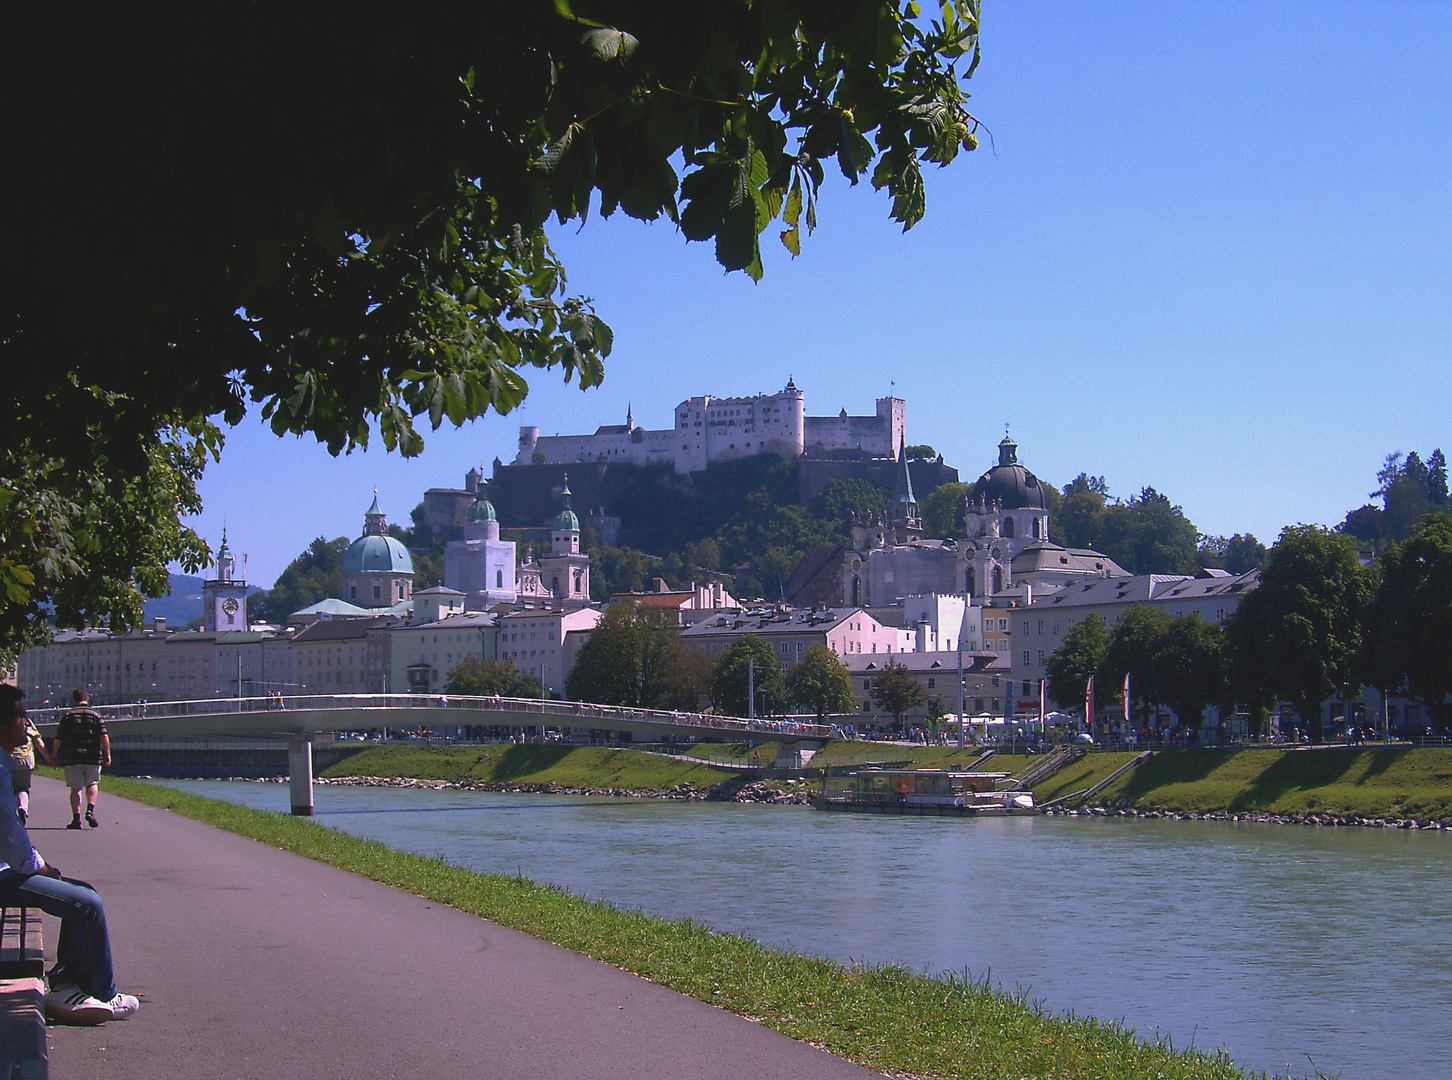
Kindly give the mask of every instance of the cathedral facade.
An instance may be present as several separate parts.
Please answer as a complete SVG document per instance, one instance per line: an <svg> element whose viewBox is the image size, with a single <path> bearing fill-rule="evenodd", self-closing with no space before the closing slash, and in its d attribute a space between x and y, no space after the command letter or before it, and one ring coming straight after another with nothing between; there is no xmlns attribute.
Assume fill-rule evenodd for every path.
<svg viewBox="0 0 1452 1080"><path fill-rule="evenodd" d="M891 606L910 596L964 594L977 604L1022 584L1045 589L1088 577L1123 577L1129 574L1106 556L1086 549L1070 549L1050 542L1048 501L1043 483L1017 460L1017 445L1007 434L999 445L999 460L970 487L963 504L963 535L957 538L924 540L909 477L902 468L889 519L852 522L852 549L843 556L841 574L843 603L867 606Z"/></svg>

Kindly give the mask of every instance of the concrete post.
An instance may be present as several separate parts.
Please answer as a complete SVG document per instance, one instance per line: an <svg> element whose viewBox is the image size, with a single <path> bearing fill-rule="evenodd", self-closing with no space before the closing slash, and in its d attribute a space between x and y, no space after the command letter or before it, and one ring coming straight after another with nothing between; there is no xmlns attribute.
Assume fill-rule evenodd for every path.
<svg viewBox="0 0 1452 1080"><path fill-rule="evenodd" d="M306 735L298 735L291 740L288 754L290 777L291 811L293 815L312 816L314 811L313 797L311 739Z"/></svg>

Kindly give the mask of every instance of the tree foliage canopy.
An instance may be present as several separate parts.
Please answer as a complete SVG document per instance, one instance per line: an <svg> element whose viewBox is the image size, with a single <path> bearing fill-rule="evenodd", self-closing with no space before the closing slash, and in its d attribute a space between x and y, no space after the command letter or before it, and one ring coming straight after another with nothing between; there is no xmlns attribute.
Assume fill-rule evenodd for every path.
<svg viewBox="0 0 1452 1080"><path fill-rule="evenodd" d="M823 644L818 643L809 646L800 662L787 675L786 688L789 699L795 703L809 706L821 721L830 713L857 712L858 705L847 668L836 654Z"/></svg>
<svg viewBox="0 0 1452 1080"><path fill-rule="evenodd" d="M1378 487L1370 496L1381 501L1381 506L1370 503L1348 513L1338 529L1380 553L1388 545L1406 540L1419 521L1427 514L1447 511L1452 505L1449 499L1446 457L1440 448L1433 451L1425 462L1416 450L1404 456L1400 451L1389 454L1377 474Z"/></svg>
<svg viewBox="0 0 1452 1080"><path fill-rule="evenodd" d="M695 708L696 691L684 662L686 651L680 642L680 628L673 612L633 603L619 603L609 606L580 649L566 681L566 697L572 700L642 708Z"/></svg>
<svg viewBox="0 0 1452 1080"><path fill-rule="evenodd" d="M161 589L168 561L199 568L207 549L176 515L193 511L199 466L220 448L220 428L257 406L276 433L310 434L336 454L380 439L407 456L423 447L418 429L514 409L526 394L529 368L555 368L584 387L600 382L613 335L585 298L572 296L545 236L545 221L584 221L590 212L671 219L688 241L711 242L722 266L761 276L760 237L774 225L793 256L817 222L817 196L829 166L888 193L892 218L910 228L926 211L923 163L945 164L977 142L963 84L978 61L978 0L949 0L923 19L917 0L730 0L704 5L598 0L506 5L453 2L408 8L368 0L348 7L273 4L115 10L76 21L60 9L38 8L3 73L8 158L1 355L15 408L0 435L0 533L7 644L51 602L64 622L110 617L118 629L135 622L141 602L131 586ZM141 534L134 546L94 540L107 528Z"/></svg>
<svg viewBox="0 0 1452 1080"><path fill-rule="evenodd" d="M757 715L775 715L785 710L787 696L781 663L770 643L753 634L741 634L720 657L710 678L709 692L712 703L723 714L744 717L751 712L749 687L754 687Z"/></svg>
<svg viewBox="0 0 1452 1080"><path fill-rule="evenodd" d="M930 493L922 503L921 510L924 531L927 536L946 539L962 536L964 528L965 502L970 485L960 482L950 482L941 485Z"/></svg>
<svg viewBox="0 0 1452 1080"><path fill-rule="evenodd" d="M1390 691L1404 690L1425 703L1441 727L1446 727L1448 710L1444 702L1452 691L1452 513L1434 513L1424 518L1405 543L1391 545L1380 561L1380 579L1368 610L1364 644L1364 675L1371 684Z"/></svg>
<svg viewBox="0 0 1452 1080"><path fill-rule="evenodd" d="M1109 633L1104 618L1097 613L1090 613L1068 630L1061 644L1047 659L1045 668L1049 697L1062 708L1072 708L1085 702L1088 680L1097 675L1103 665L1109 646Z"/></svg>
<svg viewBox="0 0 1452 1080"><path fill-rule="evenodd" d="M543 698L542 686L537 676L520 671L512 660L466 659L456 664L448 673L449 680L445 688L447 693L474 696L498 696L519 698Z"/></svg>
<svg viewBox="0 0 1452 1080"><path fill-rule="evenodd" d="M893 716L894 725L901 728L905 712L927 703L928 694L914 674L904 665L896 661L890 661L873 677L871 693L876 705Z"/></svg>
<svg viewBox="0 0 1452 1080"><path fill-rule="evenodd" d="M1295 704L1314 741L1322 738L1321 701L1355 683L1361 646L1363 610L1369 597L1372 577L1359 565L1355 543L1349 537L1314 526L1302 525L1285 528L1262 570L1259 587L1244 596L1227 626L1232 654L1240 670L1236 676L1237 694L1258 698L1279 698Z"/></svg>
<svg viewBox="0 0 1452 1080"><path fill-rule="evenodd" d="M284 569L271 589L248 602L254 617L284 626L292 613L326 598L342 596L341 560L351 543L347 537L339 537L330 541L320 536Z"/></svg>

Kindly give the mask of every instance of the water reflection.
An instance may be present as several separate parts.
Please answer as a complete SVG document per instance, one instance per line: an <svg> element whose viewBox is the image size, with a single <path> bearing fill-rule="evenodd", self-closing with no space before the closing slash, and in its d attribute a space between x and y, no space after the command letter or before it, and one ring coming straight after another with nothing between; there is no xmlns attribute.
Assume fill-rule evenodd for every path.
<svg viewBox="0 0 1452 1080"><path fill-rule="evenodd" d="M1083 1012L1210 1051L1222 1047L1242 1066L1306 1076L1315 1068L1353 1080L1442 1080L1452 1049L1443 1014L1452 996L1452 918L1445 906L1447 834L1266 825L1019 817L970 821L829 814L788 807L367 788L321 788L316 803L322 824L485 871L515 873L658 915L696 917L716 927L836 959L896 962L918 970L966 972L1028 995L1055 1010ZM198 781L174 786L267 809L286 811L286 786Z"/></svg>

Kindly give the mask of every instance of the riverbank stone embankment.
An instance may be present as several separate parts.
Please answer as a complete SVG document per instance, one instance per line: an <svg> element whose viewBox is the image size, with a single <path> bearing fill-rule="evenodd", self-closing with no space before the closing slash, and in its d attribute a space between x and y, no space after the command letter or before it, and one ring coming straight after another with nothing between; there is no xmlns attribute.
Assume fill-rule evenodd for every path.
<svg viewBox="0 0 1452 1080"><path fill-rule="evenodd" d="M457 781L432 780L403 777L333 777L314 780L318 785L473 791L521 794L540 794L663 799L681 801L721 801L794 805L808 805L811 799L808 785L803 781L798 791L779 787L763 782L743 782L734 779L709 787L686 783L662 790L564 785L553 783L529 783L485 782L467 778Z"/></svg>

